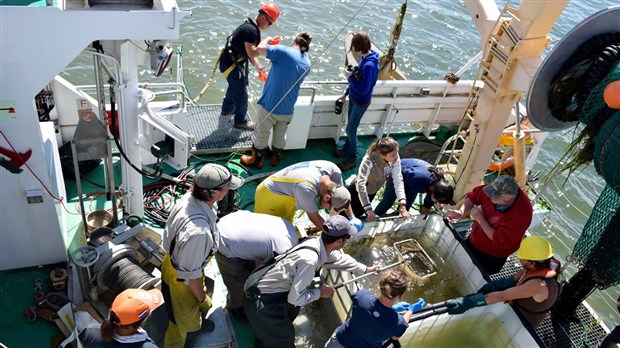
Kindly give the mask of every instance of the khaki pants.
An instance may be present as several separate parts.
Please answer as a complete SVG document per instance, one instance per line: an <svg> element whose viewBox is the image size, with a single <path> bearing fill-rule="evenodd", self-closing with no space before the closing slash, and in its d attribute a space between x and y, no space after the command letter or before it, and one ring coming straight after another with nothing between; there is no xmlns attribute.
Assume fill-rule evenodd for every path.
<svg viewBox="0 0 620 348"><path fill-rule="evenodd" d="M292 115L282 115L270 114L261 106L258 111L258 126L254 133L254 148L261 150L268 147L269 134L273 128L272 147L278 149L284 149L287 140L285 139L288 125L292 119Z"/></svg>

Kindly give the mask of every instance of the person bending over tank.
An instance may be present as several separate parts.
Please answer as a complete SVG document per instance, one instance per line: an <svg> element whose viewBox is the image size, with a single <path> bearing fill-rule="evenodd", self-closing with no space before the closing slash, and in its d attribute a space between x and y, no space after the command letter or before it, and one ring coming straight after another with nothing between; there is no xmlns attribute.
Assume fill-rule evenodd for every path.
<svg viewBox="0 0 620 348"><path fill-rule="evenodd" d="M388 177L392 179L392 188L396 193L399 203L398 213L408 220L411 216L406 208L406 201L401 169L401 162L398 154L399 144L392 137L387 137L378 139L370 145L360 165L357 176L348 187L351 197L351 202L352 210L357 218L362 218L366 213L366 221L371 222L379 217L372 208L371 203L378 191L383 187Z"/></svg>
<svg viewBox="0 0 620 348"><path fill-rule="evenodd" d="M512 176L499 176L492 183L476 187L469 193L460 209L454 210L449 210L448 215L450 222L456 222L469 212L474 220L468 239L464 243L473 253L475 258L489 275L500 271L508 257L517 250L524 235L532 220L533 208L526 193L521 190Z"/></svg>
<svg viewBox="0 0 620 348"><path fill-rule="evenodd" d="M337 166L330 161L316 160L318 161L301 162L285 168L273 174L267 178L256 188L254 213L262 213L281 217L292 223L296 210L304 210L314 225L319 229L323 228L324 219L319 213L319 207L338 212L344 210L352 224L360 231L363 227L362 221L354 217L350 205L351 197L346 188L342 186L342 174ZM314 201L319 196L319 203Z"/></svg>
<svg viewBox="0 0 620 348"><path fill-rule="evenodd" d="M298 243L298 239L295 227L283 218L264 214L258 214L243 210L240 210L222 217L217 224L219 237L216 241L217 251L215 255L218 267L228 291L227 308L235 319L242 323L248 323L243 307L243 287L249 275L256 267L261 265L275 255L282 254Z"/></svg>
<svg viewBox="0 0 620 348"><path fill-rule="evenodd" d="M423 160L412 158L401 159L401 168L406 199L405 208L409 211L418 194L426 194L423 204L420 210L421 214L428 214L435 203L447 204L454 205L453 199L454 187L445 179L443 170L435 167ZM396 195L392 177L388 177L383 195L383 197L381 201L374 210L375 214L380 216L385 215L392 206L396 200Z"/></svg>
<svg viewBox="0 0 620 348"><path fill-rule="evenodd" d="M328 285L313 286L313 279L321 267L353 272L359 274L374 272L379 269L379 265L367 267L341 251L347 240L358 232L347 219L339 215L329 216L325 222L321 236L307 238L286 253L277 257L252 273L248 279L244 288L247 299L244 304L245 311L256 336L255 348L295 348L295 330L293 323L301 307L320 298L328 298L335 292L334 288Z"/></svg>

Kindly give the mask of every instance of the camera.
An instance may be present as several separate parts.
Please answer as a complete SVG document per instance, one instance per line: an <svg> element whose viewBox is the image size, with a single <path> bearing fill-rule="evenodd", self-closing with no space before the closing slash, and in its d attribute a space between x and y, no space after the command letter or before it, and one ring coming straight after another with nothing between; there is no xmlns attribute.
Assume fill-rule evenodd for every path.
<svg viewBox="0 0 620 348"><path fill-rule="evenodd" d="M341 114L344 105L344 101L340 99L339 99L335 101L335 111L334 109L335 114Z"/></svg>
<svg viewBox="0 0 620 348"><path fill-rule="evenodd" d="M352 72L353 77L354 77L357 82L361 82L361 71L360 71L358 66L352 66L350 63L347 67L347 71Z"/></svg>

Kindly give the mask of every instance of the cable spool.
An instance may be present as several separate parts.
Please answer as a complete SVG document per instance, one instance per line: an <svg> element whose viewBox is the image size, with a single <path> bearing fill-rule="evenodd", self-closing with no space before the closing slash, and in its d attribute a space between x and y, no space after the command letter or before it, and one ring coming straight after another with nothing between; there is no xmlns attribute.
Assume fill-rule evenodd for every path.
<svg viewBox="0 0 620 348"><path fill-rule="evenodd" d="M134 288L138 288L147 289L151 287L155 277L147 273L142 269L140 264L133 257L128 257L119 260L112 264L104 275L104 282L106 286L112 293L117 294L127 289Z"/></svg>
<svg viewBox="0 0 620 348"><path fill-rule="evenodd" d="M129 244L119 244L114 246L103 253L94 267L97 279L97 286L102 292L107 290L116 295L125 290L131 288L151 289L160 280L145 272L136 259L137 253Z"/></svg>

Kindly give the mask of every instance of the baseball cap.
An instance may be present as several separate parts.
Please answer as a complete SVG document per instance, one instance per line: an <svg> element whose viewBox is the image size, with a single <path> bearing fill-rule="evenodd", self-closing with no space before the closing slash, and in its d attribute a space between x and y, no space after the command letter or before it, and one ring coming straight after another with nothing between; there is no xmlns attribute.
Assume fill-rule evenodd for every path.
<svg viewBox="0 0 620 348"><path fill-rule="evenodd" d="M340 215L333 215L326 220L323 225L323 230L327 235L335 237L342 237L347 235L352 236L357 235L357 229L344 217Z"/></svg>
<svg viewBox="0 0 620 348"><path fill-rule="evenodd" d="M490 198L494 198L503 195L517 195L519 190L518 184L513 177L505 175L497 177L493 182L487 185L483 189L484 193Z"/></svg>
<svg viewBox="0 0 620 348"><path fill-rule="evenodd" d="M332 190L331 194L331 198L332 208L338 212L339 211L347 207L351 200L351 196L349 191L343 186L338 186Z"/></svg>
<svg viewBox="0 0 620 348"><path fill-rule="evenodd" d="M198 173L194 178L194 184L201 188L208 189L219 189L225 187L232 189L237 189L244 183L243 180L233 175L229 168L218 164L208 163L202 167Z"/></svg>
<svg viewBox="0 0 620 348"><path fill-rule="evenodd" d="M120 320L119 325L129 325L137 322L145 318L154 310L164 303L163 296L160 290L156 289L152 289L147 291L142 289L127 289L116 296L116 297L112 304L111 309Z"/></svg>

